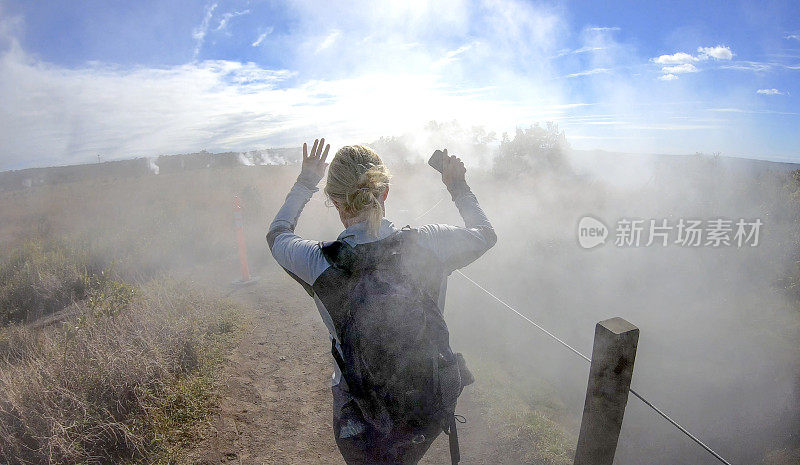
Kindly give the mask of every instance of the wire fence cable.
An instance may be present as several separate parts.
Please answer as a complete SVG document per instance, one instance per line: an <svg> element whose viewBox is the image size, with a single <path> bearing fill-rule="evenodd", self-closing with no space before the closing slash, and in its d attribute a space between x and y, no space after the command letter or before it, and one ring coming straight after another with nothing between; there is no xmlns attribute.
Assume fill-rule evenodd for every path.
<svg viewBox="0 0 800 465"><path fill-rule="evenodd" d="M413 219L414 222L418 220L426 215L435 209L445 198L446 197L442 197L431 207L427 210Z"/></svg>
<svg viewBox="0 0 800 465"><path fill-rule="evenodd" d="M591 363L591 359L558 337L517 310L459 270L456 270L457 273L478 288L501 304L509 310L523 319L586 361ZM710 447L663 411L632 388L628 391L632 394L678 429L693 441L699 445L717 459L726 465L732 464L716 452Z"/></svg>

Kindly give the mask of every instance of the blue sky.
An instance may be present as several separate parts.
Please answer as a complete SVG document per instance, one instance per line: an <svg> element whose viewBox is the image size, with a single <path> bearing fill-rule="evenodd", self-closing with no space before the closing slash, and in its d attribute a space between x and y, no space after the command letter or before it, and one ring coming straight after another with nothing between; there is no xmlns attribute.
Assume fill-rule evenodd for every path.
<svg viewBox="0 0 800 465"><path fill-rule="evenodd" d="M375 2L183 1L157 2L59 1L37 2L0 0L0 169L92 161L98 153L109 159L205 150L239 150L294 145L320 134L339 144L369 141L383 135L416 134L429 120L457 121L464 127L481 126L499 133L536 122L557 121L574 148L647 153L720 152L727 155L800 161L800 1L736 2L593 1L529 2L512 0Z"/></svg>

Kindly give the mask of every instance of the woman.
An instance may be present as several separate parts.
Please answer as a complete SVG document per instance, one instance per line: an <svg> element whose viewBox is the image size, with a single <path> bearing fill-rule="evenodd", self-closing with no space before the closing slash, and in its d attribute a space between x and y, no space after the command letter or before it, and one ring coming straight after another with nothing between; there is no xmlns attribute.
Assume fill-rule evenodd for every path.
<svg viewBox="0 0 800 465"><path fill-rule="evenodd" d="M354 388L347 388L348 377L342 378L342 357L341 336L343 315L348 315L347 296L342 297L343 289L354 289L337 283L336 273L340 268L324 243L300 238L294 231L300 212L315 192L328 167L326 161L330 146L323 139L315 141L309 155L307 144L303 145L303 157L301 173L271 225L266 239L276 261L312 295L331 336L333 355L336 361L332 384L334 413L334 431L337 444L347 464L379 463L416 464L442 429L434 427L409 439L401 435L382 432L364 411L354 393ZM345 228L335 243L352 250L363 250L369 244L380 245L399 235L400 230L385 217L385 204L390 188L390 173L378 155L367 146L343 146L336 154L329 167L325 193L336 208ZM427 282L427 292L439 316L443 314L447 277L453 271L474 261L496 243L496 235L465 179L466 170L462 161L444 150L442 179L465 223L465 227L436 224L422 226L414 231L413 246L436 265L417 268L419 277ZM357 296L361 302L370 296Z"/></svg>

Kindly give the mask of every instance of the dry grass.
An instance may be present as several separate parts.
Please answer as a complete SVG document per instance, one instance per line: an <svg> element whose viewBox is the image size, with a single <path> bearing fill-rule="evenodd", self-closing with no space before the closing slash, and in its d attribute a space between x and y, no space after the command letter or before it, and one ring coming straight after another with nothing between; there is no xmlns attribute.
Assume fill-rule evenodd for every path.
<svg viewBox="0 0 800 465"><path fill-rule="evenodd" d="M567 465L572 463L577 437L563 426L564 419L558 417L558 412L563 411L563 406L552 404L557 396L550 392L552 388L532 374L517 372L506 368L494 361L475 354L467 354L470 366L476 376L476 383L466 388L474 391L474 398L480 403L488 418L493 419L492 431L505 454L513 453L523 463L531 463L543 465Z"/></svg>
<svg viewBox="0 0 800 465"><path fill-rule="evenodd" d="M171 462L184 446L195 440L199 425L216 405L214 373L242 321L234 306L182 283L159 284L153 277L235 254L232 224L232 196L241 195L248 212L248 239L254 251L263 246L265 225L254 222L280 200L263 195L263 170L259 167L198 171L186 174L115 179L107 178L0 193L0 206L4 220L0 225L0 299L0 328L0 464ZM147 283L135 288L122 281Z"/></svg>
<svg viewBox="0 0 800 465"><path fill-rule="evenodd" d="M56 326L37 331L16 326L4 329L0 335L0 461L11 464L46 463L84 464L117 463L134 460L141 461L168 460L181 445L192 439L198 425L214 408L212 368L220 363L225 344L229 343L239 324L236 309L232 304L206 295L181 283L150 284L140 289L111 281L79 305L80 312Z"/></svg>
<svg viewBox="0 0 800 465"><path fill-rule="evenodd" d="M84 299L94 289L100 287L105 280L104 263L86 253L57 240L36 238L28 238L10 251L9 255L0 260L0 326L15 322L30 322L61 309L76 301Z"/></svg>

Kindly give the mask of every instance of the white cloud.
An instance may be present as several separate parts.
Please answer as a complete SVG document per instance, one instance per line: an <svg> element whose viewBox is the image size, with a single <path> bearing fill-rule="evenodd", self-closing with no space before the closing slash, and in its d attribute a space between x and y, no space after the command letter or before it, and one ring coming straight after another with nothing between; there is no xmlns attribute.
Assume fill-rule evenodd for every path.
<svg viewBox="0 0 800 465"><path fill-rule="evenodd" d="M697 51L699 54L698 58L702 60L708 59L709 57L718 60L731 60L733 56L733 53L729 47L719 45L714 47L698 47Z"/></svg>
<svg viewBox="0 0 800 465"><path fill-rule="evenodd" d="M341 34L341 31L337 30L333 30L324 38L316 48L315 53L318 53L324 50L330 48L334 44Z"/></svg>
<svg viewBox="0 0 800 465"><path fill-rule="evenodd" d="M772 88L770 89L762 89L756 90L757 94L768 95L784 95L785 93L778 90L779 89Z"/></svg>
<svg viewBox="0 0 800 465"><path fill-rule="evenodd" d="M415 130L428 120L450 121L456 119L466 124L492 124L494 129L509 128L535 117L555 119L573 109L562 101L503 100L491 92L453 92L460 87L442 82L442 75L433 72L367 73L339 79L309 80L287 88L280 84L294 75L293 71L264 69L254 64L225 61L201 61L172 67L127 69L95 63L74 70L38 61L17 48L0 54L0 139L4 140L0 168L86 161L101 153L106 159L190 152L205 149L212 151L241 151L264 147L297 144L308 134L324 133L329 139L367 141L379 136Z"/></svg>
<svg viewBox="0 0 800 465"><path fill-rule="evenodd" d="M676 64L680 64L698 61L698 58L686 53L682 52L678 52L671 55L662 55L656 58L652 59L652 61L658 64L667 65Z"/></svg>
<svg viewBox="0 0 800 465"><path fill-rule="evenodd" d="M435 68L443 66L453 62L457 60L459 56L471 49L477 44L473 42L461 46L454 50L448 51L443 58L434 62L431 66Z"/></svg>
<svg viewBox="0 0 800 465"><path fill-rule="evenodd" d="M247 9L249 10L237 11L231 12L223 14L220 20L216 29L218 31L225 30L229 22L233 18L249 14L251 10Z"/></svg>
<svg viewBox="0 0 800 465"><path fill-rule="evenodd" d="M729 47L720 45L713 47L697 47L698 56L694 56L690 54L682 52L677 52L670 55L664 55L651 59L654 63L664 65L670 65L683 64L701 61L705 61L711 58L715 60L731 60L734 54Z"/></svg>
<svg viewBox="0 0 800 465"><path fill-rule="evenodd" d="M427 3L392 3L389 7L368 1L327 4L298 1L287 5L288 14L297 19L292 29L277 39L292 70L268 70L251 63L196 60L179 66L122 66L93 62L71 68L42 61L18 48L12 55L0 51L0 168L91 160L99 153L107 158L154 155L198 150L235 151L300 143L309 133L323 132L332 139L366 141L372 138L419 128L428 120L458 120L464 124L484 125L500 131L537 121L553 120L574 110L562 106L582 99L568 97L559 71L546 59L564 45L568 30L560 15L527 2L514 0L490 0L478 6L464 0L445 0ZM193 31L197 54L208 43L222 13L213 1L205 7L203 20ZM455 60L446 69L432 69L430 65L448 55ZM469 37L470 51L451 44L455 37ZM326 26L320 30L319 17L326 17ZM246 42L251 45L259 39L255 35ZM446 30L446 37L430 32ZM284 79L298 75L290 84ZM324 52L313 54L322 44Z"/></svg>
<svg viewBox="0 0 800 465"><path fill-rule="evenodd" d="M259 35L257 39L250 45L253 47L257 47L261 45L267 36L273 32L274 28L270 26L263 33Z"/></svg>
<svg viewBox="0 0 800 465"><path fill-rule="evenodd" d="M622 30L618 27L614 26L615 27L591 27L587 28L587 30L601 32L612 32Z"/></svg>
<svg viewBox="0 0 800 465"><path fill-rule="evenodd" d="M783 37L786 39L792 40L796 40L800 41L800 34L789 34Z"/></svg>
<svg viewBox="0 0 800 465"><path fill-rule="evenodd" d="M206 5L203 19L201 23L192 30L192 37L195 41L195 46L193 56L196 60L202 48L211 27L211 21L218 6L217 1ZM229 12L222 15L217 26L213 31L225 31L229 22L233 18L249 14L250 10Z"/></svg>
<svg viewBox="0 0 800 465"><path fill-rule="evenodd" d="M15 42L15 37L22 34L24 27L24 22L22 16L10 16L2 10L2 5L0 5L0 49L2 49L6 41Z"/></svg>
<svg viewBox="0 0 800 465"><path fill-rule="evenodd" d="M699 71L697 67L692 64L688 63L678 65L662 67L662 72L669 74L675 74L694 73Z"/></svg>
<svg viewBox="0 0 800 465"><path fill-rule="evenodd" d="M711 111L723 113L730 113L753 114L770 114L779 115L796 116L800 116L800 113L794 112L785 112L770 110L755 110L735 108L710 108L707 110Z"/></svg>
<svg viewBox="0 0 800 465"><path fill-rule="evenodd" d="M201 49L208 31L213 14L218 5L217 3L211 3L206 6L203 20L200 25L194 28L192 32L192 36L195 41L194 58L197 58Z"/></svg>
<svg viewBox="0 0 800 465"><path fill-rule="evenodd" d="M564 77L571 78L598 74L602 74L610 72L610 69L606 68L596 68L585 71L569 74Z"/></svg>
<svg viewBox="0 0 800 465"><path fill-rule="evenodd" d="M664 54L650 60L657 65L669 65L661 68L662 75L658 79L665 81L669 81L678 79L677 74L694 73L701 71L692 63L698 63L707 61L711 59L715 60L731 60L734 54L729 47L720 45L712 47L697 47L698 55L693 55L683 52L677 52L673 54Z"/></svg>
<svg viewBox="0 0 800 465"><path fill-rule="evenodd" d="M758 62L750 61L737 61L727 65L723 65L719 67L726 69L731 69L747 71L753 71L757 72L766 71L772 69L774 65L773 63Z"/></svg>
<svg viewBox="0 0 800 465"><path fill-rule="evenodd" d="M77 69L67 69L36 61L17 49L0 55L0 99L5 103L0 110L0 136L5 142L0 166L25 161L30 164L72 163L90 158L98 153L109 159L113 158L170 153L250 145L246 141L264 140L268 135L285 129L282 118L292 119L297 101L314 101L310 95L291 97L304 91L287 92L275 90L277 84L291 75L289 71L260 69L256 65L221 61L209 61L158 69L142 68L127 70L97 64Z"/></svg>
<svg viewBox="0 0 800 465"><path fill-rule="evenodd" d="M579 48L572 51L569 53L576 54L604 50L608 47L589 46L586 46Z"/></svg>
<svg viewBox="0 0 800 465"><path fill-rule="evenodd" d="M575 49L567 49L559 50L557 54L552 58L557 58L562 57L567 55L580 54L591 52L595 52L608 49L607 47L595 46L585 46Z"/></svg>

